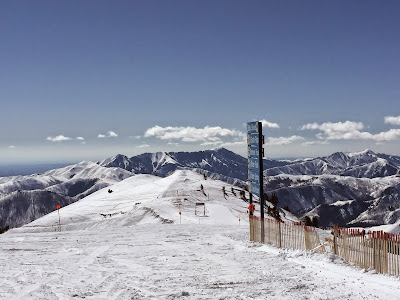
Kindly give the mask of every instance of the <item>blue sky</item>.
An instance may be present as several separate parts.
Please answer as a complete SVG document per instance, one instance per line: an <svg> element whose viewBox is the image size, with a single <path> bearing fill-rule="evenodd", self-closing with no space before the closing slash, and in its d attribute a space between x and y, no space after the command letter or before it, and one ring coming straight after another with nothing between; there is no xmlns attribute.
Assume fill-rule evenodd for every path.
<svg viewBox="0 0 400 300"><path fill-rule="evenodd" d="M360 151L366 149L400 155L400 22L399 1L139 1L0 1L0 163L57 162L101 159L120 153L128 155L157 151L193 151L222 146L246 156L245 123L254 120L265 120L264 132L267 138L266 153L268 157L303 157L329 154L335 151Z"/></svg>

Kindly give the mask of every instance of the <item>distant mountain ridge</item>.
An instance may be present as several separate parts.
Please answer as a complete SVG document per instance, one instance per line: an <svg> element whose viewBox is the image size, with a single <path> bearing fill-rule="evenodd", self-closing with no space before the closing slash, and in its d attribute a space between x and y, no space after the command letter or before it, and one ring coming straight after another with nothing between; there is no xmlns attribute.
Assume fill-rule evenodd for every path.
<svg viewBox="0 0 400 300"><path fill-rule="evenodd" d="M141 174L151 174L163 177L167 176L177 169L197 169L245 181L247 180L247 159L224 148L220 148L213 150L209 150L194 152L168 152L146 153L129 158L124 155L120 154L97 163L101 166L108 167L119 167L134 173ZM336 152L328 156L305 159L300 159L293 161L279 161L268 159L263 159L264 176L274 176L282 174L295 175L320 175L327 174L332 175L349 176L359 178L371 178L391 176L400 174L400 156L391 155L376 153L370 150L367 150L359 152L351 153Z"/></svg>
<svg viewBox="0 0 400 300"><path fill-rule="evenodd" d="M120 154L99 162L99 165L105 167L117 167L122 168L136 174L150 174L162 177L166 177L178 169L191 169L196 170L201 173L212 174L218 174L221 180L233 182L235 179L246 180L247 176L247 159L228 150L223 148L214 150L209 150L194 152L168 152L146 153L129 158Z"/></svg>
<svg viewBox="0 0 400 300"><path fill-rule="evenodd" d="M395 221L400 218L400 197L399 193L400 173L400 156L376 153L370 150L351 153L337 152L328 156L304 159L298 159L294 161L277 161L264 159L264 190L269 194L275 193L279 199L279 205L283 207L287 206L299 217L307 215L316 215L320 217L320 225L329 226L336 224L343 226L350 224L363 225L377 225ZM98 163L106 167L121 167L135 173L143 173L156 175L164 177L179 169L191 169L216 179L224 180L229 183L245 187L247 179L247 159L224 148L195 152L169 152L147 153L129 158L121 154Z"/></svg>
<svg viewBox="0 0 400 300"><path fill-rule="evenodd" d="M343 226L352 224L361 225L371 225L392 223L400 218L400 156L376 153L370 150L352 153L337 152L328 156L288 161L263 160L264 172L264 189L268 194L275 193L279 199L279 206L286 206L299 217L316 215L320 216L320 225L329 226L337 223ZM26 176L0 177L0 228L7 224L15 228L55 209L56 203L69 204L85 197L96 191L136 174L150 174L165 178L178 170L190 170L245 188L247 179L247 159L224 148L193 152L168 152L146 153L131 157L120 154L97 163L85 162L37 174Z"/></svg>
<svg viewBox="0 0 400 300"><path fill-rule="evenodd" d="M273 176L281 174L300 175L319 175L326 174L346 176L350 176L360 178L372 178L390 176L400 174L400 156L396 156L376 153L370 150L366 150L361 152L351 153L337 152L325 157L319 157L311 159L298 160L279 167L264 169L264 174L267 176Z"/></svg>
<svg viewBox="0 0 400 300"><path fill-rule="evenodd" d="M234 183L238 180L247 181L247 158L246 158L224 148L215 149L195 152L166 152L146 153L129 158L125 155L119 154L113 157L104 160L97 163L101 166L106 167L118 167L127 170L136 174L150 174L165 177L172 173L178 169L190 169L198 171L200 173L204 173L214 178L223 180L230 183ZM289 161L279 161L264 159L264 169L288 165Z"/></svg>

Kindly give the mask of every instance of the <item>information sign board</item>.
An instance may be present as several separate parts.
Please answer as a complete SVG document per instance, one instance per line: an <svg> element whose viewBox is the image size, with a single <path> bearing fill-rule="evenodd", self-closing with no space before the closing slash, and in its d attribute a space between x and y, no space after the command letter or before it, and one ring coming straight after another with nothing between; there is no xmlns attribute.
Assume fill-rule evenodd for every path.
<svg viewBox="0 0 400 300"><path fill-rule="evenodd" d="M259 122L248 122L247 125L247 132L248 154L248 179L250 183L250 189L252 193L260 197L261 193L262 178L262 169L260 173L260 168L262 168L262 154L260 149L262 149L262 137L261 126Z"/></svg>

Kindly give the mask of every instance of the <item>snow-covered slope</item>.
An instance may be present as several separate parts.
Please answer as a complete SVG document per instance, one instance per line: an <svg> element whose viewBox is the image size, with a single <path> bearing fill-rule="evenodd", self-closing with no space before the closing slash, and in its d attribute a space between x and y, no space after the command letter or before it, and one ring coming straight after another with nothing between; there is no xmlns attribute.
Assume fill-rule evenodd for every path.
<svg viewBox="0 0 400 300"><path fill-rule="evenodd" d="M42 174L37 174L26 176L17 176L0 178L0 228L7 225L11 227L17 227L30 222L54 210L57 204L63 205L67 205L111 184L132 176L132 173L119 168L106 168L92 162L82 162L77 164L49 171Z"/></svg>
<svg viewBox="0 0 400 300"><path fill-rule="evenodd" d="M206 179L201 175L193 171L185 170L178 170L169 176L164 178L146 174L136 175L94 193L77 202L65 207L60 210L62 229L85 229L95 227L106 227L117 224L118 226L149 223L180 223L179 210L182 214L181 219L182 223L229 224L236 224L240 220L247 223L247 209L248 203L241 198L237 189L221 181L210 179ZM53 212L23 227L24 230L55 230L58 223L58 212ZM196 208L196 203L205 203L205 217L203 206ZM225 187L226 195L223 194L222 187ZM109 194L110 188L113 192Z"/></svg>
<svg viewBox="0 0 400 300"><path fill-rule="evenodd" d="M147 222L142 225L102 227L84 230L53 232L25 232L24 228L14 229L0 235L0 299L108 299L112 300L139 299L267 299L275 300L342 299L360 300L371 299L381 300L398 299L400 294L399 277L381 275L372 270L364 270L351 266L332 254L318 254L304 251L280 249L270 246L249 242L249 227L238 223L230 225L194 223L170 224L151 224Z"/></svg>
<svg viewBox="0 0 400 300"><path fill-rule="evenodd" d="M271 246L249 242L249 229L246 210L247 204L234 187L220 181L210 179L190 170L179 170L164 178L146 174L136 175L115 183L88 196L79 201L60 209L62 231L58 232L58 212L53 212L25 226L11 230L0 236L0 299L119 299L286 299L290 300L307 299L397 299L400 291L398 278L377 274L373 271L356 268L345 263L331 253L323 255L304 251L279 249ZM199 215L195 215L195 203L205 203L206 217L202 208L198 209ZM300 184L302 180L315 180L308 176L290 179ZM332 204L337 206L346 205L346 201ZM221 190L225 186L226 196ZM180 222L179 210L183 216Z"/></svg>

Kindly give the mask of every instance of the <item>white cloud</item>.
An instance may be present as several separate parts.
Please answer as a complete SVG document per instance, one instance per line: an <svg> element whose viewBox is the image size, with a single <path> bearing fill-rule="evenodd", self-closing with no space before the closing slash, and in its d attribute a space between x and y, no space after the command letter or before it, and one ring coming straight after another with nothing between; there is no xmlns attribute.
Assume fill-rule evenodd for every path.
<svg viewBox="0 0 400 300"><path fill-rule="evenodd" d="M138 145L137 148L146 148L151 146L147 144L141 144L143 145Z"/></svg>
<svg viewBox="0 0 400 300"><path fill-rule="evenodd" d="M105 134L98 134L98 136L96 137L101 138L109 138L118 137L118 134L113 131L109 131Z"/></svg>
<svg viewBox="0 0 400 300"><path fill-rule="evenodd" d="M302 145L306 146L317 145L325 145L329 144L329 142L325 140L323 141L310 141L302 143Z"/></svg>
<svg viewBox="0 0 400 300"><path fill-rule="evenodd" d="M84 137L76 137L76 140L83 141L85 140Z"/></svg>
<svg viewBox="0 0 400 300"><path fill-rule="evenodd" d="M269 137L267 143L266 141L266 145L274 146L277 145L285 145L290 144L297 141L304 140L304 138L300 136L292 135L294 136L286 137Z"/></svg>
<svg viewBox="0 0 400 300"><path fill-rule="evenodd" d="M274 123L267 121L265 119L260 121L262 123L262 127L271 128L280 128L280 126L276 123Z"/></svg>
<svg viewBox="0 0 400 300"><path fill-rule="evenodd" d="M11 145L7 148L14 149L16 147L13 145Z"/></svg>
<svg viewBox="0 0 400 300"><path fill-rule="evenodd" d="M118 134L113 131L109 131L107 132L108 136L109 137L118 137Z"/></svg>
<svg viewBox="0 0 400 300"><path fill-rule="evenodd" d="M384 122L387 124L398 125L400 125L400 116L395 117L393 116L387 116L384 118Z"/></svg>
<svg viewBox="0 0 400 300"><path fill-rule="evenodd" d="M239 131L223 128L218 126L214 127L206 126L204 128L186 127L162 127L157 125L153 127L148 129L147 129L144 136L147 137L155 137L162 140L178 140L182 142L198 142L214 144L222 143L222 138L231 137L243 137L245 134Z"/></svg>
<svg viewBox="0 0 400 300"><path fill-rule="evenodd" d="M69 137L67 137L63 135L59 135L55 137L52 137L50 136L45 139L52 142L57 142L66 141L73 140Z"/></svg>
<svg viewBox="0 0 400 300"><path fill-rule="evenodd" d="M373 135L373 139L378 142L387 141L391 141L396 140L400 138L400 129L391 129L388 131Z"/></svg>
<svg viewBox="0 0 400 300"><path fill-rule="evenodd" d="M302 126L301 130L319 130L323 132L327 139L352 139L360 136L361 132L359 131L362 130L364 126L361 122L355 122L348 121L344 122L339 122L335 123L327 122L320 125L316 123L308 124ZM322 134L318 137L322 138Z"/></svg>
<svg viewBox="0 0 400 300"><path fill-rule="evenodd" d="M220 144L221 147L226 147L239 146L243 146L247 145L247 142L243 140L244 141L240 141L228 142Z"/></svg>
<svg viewBox="0 0 400 300"><path fill-rule="evenodd" d="M319 139L334 140L371 140L380 142L385 141L392 141L398 139L400 136L400 129L390 129L389 131L383 132L377 134L373 134L369 132L363 131L364 127L363 123L359 122L345 121L347 122L340 122L334 123L328 122L321 124L314 123L303 125L300 130L317 130L322 131L316 135Z"/></svg>
<svg viewBox="0 0 400 300"><path fill-rule="evenodd" d="M221 145L223 142L220 140L216 141L210 141L204 142L199 145L203 146L212 146Z"/></svg>

